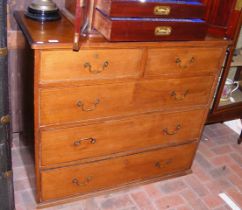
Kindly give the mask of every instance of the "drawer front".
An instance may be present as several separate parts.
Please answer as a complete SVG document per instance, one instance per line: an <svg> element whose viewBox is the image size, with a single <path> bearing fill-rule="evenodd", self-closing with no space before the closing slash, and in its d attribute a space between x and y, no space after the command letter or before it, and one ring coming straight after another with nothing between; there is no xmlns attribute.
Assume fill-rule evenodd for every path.
<svg viewBox="0 0 242 210"><path fill-rule="evenodd" d="M85 164L44 171L41 174L41 185L42 199L43 201L48 200L55 199L78 194L82 194L115 187L134 182L162 176L186 170L190 168L192 163L197 144L198 143L192 143L190 144L153 151L134 155L117 158Z"/></svg>
<svg viewBox="0 0 242 210"><path fill-rule="evenodd" d="M41 161L43 166L82 159L114 154L115 153L128 151L130 150L143 149L148 147L161 145L165 146L173 144L183 143L198 138L202 127L205 110L196 110L187 112L163 114L153 114L140 116L122 120L110 121L95 125L91 125L55 130L45 131L41 132Z"/></svg>
<svg viewBox="0 0 242 210"><path fill-rule="evenodd" d="M42 89L40 92L40 125L59 124L63 123L76 122L93 119L98 119L110 117L150 111L172 109L197 105L207 105L210 91L214 78L213 76L207 76L205 77L197 77L177 79L168 79L150 80L138 82L137 83L133 82L113 84L86 86L72 88L52 89Z"/></svg>
<svg viewBox="0 0 242 210"><path fill-rule="evenodd" d="M179 40L184 41L189 40L204 40L207 32L207 25L205 21L201 19L177 19L155 18L120 18L109 17L103 14L98 10L95 11L94 28L97 30L109 41L161 41L165 40L170 41L174 40L175 41Z"/></svg>
<svg viewBox="0 0 242 210"><path fill-rule="evenodd" d="M135 1L131 0L129 1L125 1L121 0L117 1L105 0L98 0L95 6L108 16L117 17L145 17L168 18L204 18L205 12L205 6L203 3L194 1L192 3L186 2L178 2L180 3L174 2L175 3L164 1Z"/></svg>
<svg viewBox="0 0 242 210"><path fill-rule="evenodd" d="M63 81L74 80L95 80L104 79L127 78L137 78L141 74L141 70L140 66L142 58L142 50L136 49L118 49L116 50L80 50L79 52L75 52L66 50L44 51L41 52L40 75L40 82L44 83L45 82Z"/></svg>
<svg viewBox="0 0 242 210"><path fill-rule="evenodd" d="M220 63L222 56L226 51L222 48L178 48L174 49L149 49L145 74L146 76L153 75L177 74L204 72L216 73L220 67L221 63Z"/></svg>

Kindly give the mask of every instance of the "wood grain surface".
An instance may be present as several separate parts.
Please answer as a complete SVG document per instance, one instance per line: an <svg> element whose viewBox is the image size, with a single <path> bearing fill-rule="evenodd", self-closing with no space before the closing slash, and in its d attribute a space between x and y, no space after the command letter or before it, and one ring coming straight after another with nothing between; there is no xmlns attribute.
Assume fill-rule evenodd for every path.
<svg viewBox="0 0 242 210"><path fill-rule="evenodd" d="M99 80L123 78L138 78L142 72L141 68L142 58L143 53L141 49L132 49L100 50L82 50L78 52L74 52L70 50L50 51L45 51L41 52L41 64L40 81L41 83L46 82L60 81L87 80ZM65 61L59 59L60 54L62 55Z"/></svg>
<svg viewBox="0 0 242 210"><path fill-rule="evenodd" d="M53 129L40 132L41 140L41 165L44 166L66 162L91 158L96 158L104 156L109 156L115 153L141 149L145 149L156 146L167 146L187 142L199 138L201 126L203 126L202 119L205 112L204 110L195 110L191 111L171 113L157 113L149 115L145 115L119 120L114 120L92 125L73 127L74 128Z"/></svg>
<svg viewBox="0 0 242 210"><path fill-rule="evenodd" d="M41 180L42 192L41 196L43 200L48 200L67 197L66 196L82 194L88 193L94 191L104 190L104 189L118 186L129 183L140 181L151 178L162 176L180 171L184 171L190 168L197 146L197 142L189 144L174 147L132 155L109 160L99 161L92 163L61 168L41 172Z"/></svg>
<svg viewBox="0 0 242 210"><path fill-rule="evenodd" d="M28 42L27 48L32 50L34 56L25 58L34 61L34 67L28 70L33 72L34 81L28 81L34 90L34 100L32 104L34 108L36 182L37 202L52 202L74 196L85 196L90 193L96 193L103 190L114 189L136 183L143 183L177 175L186 174L190 169L209 107L215 89L226 48L229 42L221 39L208 38L204 41L170 42L108 42L100 36L81 39L81 51L77 53L72 52L73 25L64 17L59 21L53 22L42 26L38 23L25 18L22 12L16 12L16 18ZM60 41L55 43L49 43L48 40L53 38Z"/></svg>
<svg viewBox="0 0 242 210"><path fill-rule="evenodd" d="M202 77L198 77L173 79L160 79L136 82L131 82L112 84L86 86L82 86L73 88L47 89L40 90L40 105L39 109L40 115L40 125L43 126L55 124L71 123L95 119L102 119L138 113L150 112L160 110L164 110L179 109L188 107L201 105L206 106L210 95L210 90L212 86L214 78L213 76L206 76Z"/></svg>

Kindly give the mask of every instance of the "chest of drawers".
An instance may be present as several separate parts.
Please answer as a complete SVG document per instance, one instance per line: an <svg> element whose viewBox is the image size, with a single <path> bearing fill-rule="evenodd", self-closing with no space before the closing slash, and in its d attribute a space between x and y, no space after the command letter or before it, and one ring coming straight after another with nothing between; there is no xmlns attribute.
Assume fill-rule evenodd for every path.
<svg viewBox="0 0 242 210"><path fill-rule="evenodd" d="M32 49L33 59L33 65L29 70L34 72L34 120L37 199L40 203L52 202L77 196L91 195L100 191L120 188L139 183L146 183L189 173L212 98L228 42L223 40L213 40L186 42L141 43L109 43L102 40L90 40L83 42L80 52L72 52L71 47L72 36L56 35L55 26L60 32L60 27L71 29L72 25L64 18L58 23L46 23L45 36L36 30L39 26L36 22L26 19L20 11L16 17ZM48 39L58 39L58 44L49 44Z"/></svg>

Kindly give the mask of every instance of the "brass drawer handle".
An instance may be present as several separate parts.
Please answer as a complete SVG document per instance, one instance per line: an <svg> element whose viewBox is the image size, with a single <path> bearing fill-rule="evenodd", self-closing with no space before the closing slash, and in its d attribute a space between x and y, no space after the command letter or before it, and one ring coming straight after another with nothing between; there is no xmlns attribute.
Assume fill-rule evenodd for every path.
<svg viewBox="0 0 242 210"><path fill-rule="evenodd" d="M0 119L0 123L3 125L6 125L10 123L10 115L4 115L6 116L2 116Z"/></svg>
<svg viewBox="0 0 242 210"><path fill-rule="evenodd" d="M173 91L171 94L171 97L174 97L176 101L177 100L181 100L186 99L184 98L188 95L189 91L190 90L187 90L183 93L185 94L179 95L175 92L177 91Z"/></svg>
<svg viewBox="0 0 242 210"><path fill-rule="evenodd" d="M162 162L158 161L154 164L155 167L160 169L163 168L171 163L172 163L172 159L168 159Z"/></svg>
<svg viewBox="0 0 242 210"><path fill-rule="evenodd" d="M87 107L82 101L78 101L76 105L77 105L77 107L81 108L83 112L84 111L87 112L95 110L97 106L100 102L100 99L96 99L91 106L92 107Z"/></svg>
<svg viewBox="0 0 242 210"><path fill-rule="evenodd" d="M98 74L102 72L109 66L109 62L107 61L106 60L103 64L101 69L100 70L96 69L93 69L91 64L88 62L84 63L84 68L86 69L87 68L90 73L94 74Z"/></svg>
<svg viewBox="0 0 242 210"><path fill-rule="evenodd" d="M171 8L168 6L155 6L154 9L154 13L153 11L154 15L169 15L171 11Z"/></svg>
<svg viewBox="0 0 242 210"><path fill-rule="evenodd" d="M90 142L90 144L95 144L96 143L96 139L94 138L83 138L85 139L81 139L74 142L74 146L80 146L82 142Z"/></svg>
<svg viewBox="0 0 242 210"><path fill-rule="evenodd" d="M73 184L77 186L84 186L89 183L92 179L92 178L93 177L89 176L87 177L86 177L84 181L81 182L77 179L79 178L74 178L72 181Z"/></svg>
<svg viewBox="0 0 242 210"><path fill-rule="evenodd" d="M177 134L182 127L180 124L178 124L175 129L174 131L169 131L168 128L163 129L163 133L166 135L173 135Z"/></svg>
<svg viewBox="0 0 242 210"><path fill-rule="evenodd" d="M186 63L188 64L183 64L182 60L180 58L176 58L175 62L179 68L184 69L188 68L188 67L194 63L195 63L196 60L195 57L193 57Z"/></svg>
<svg viewBox="0 0 242 210"><path fill-rule="evenodd" d="M155 36L169 36L171 34L172 30L172 28L168 26L159 26L157 27L156 27L154 32Z"/></svg>

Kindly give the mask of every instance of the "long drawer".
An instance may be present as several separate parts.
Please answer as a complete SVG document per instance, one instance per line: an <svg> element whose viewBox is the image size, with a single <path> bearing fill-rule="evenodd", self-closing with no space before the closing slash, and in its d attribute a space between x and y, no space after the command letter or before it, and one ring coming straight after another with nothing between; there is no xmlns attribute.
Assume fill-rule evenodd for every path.
<svg viewBox="0 0 242 210"><path fill-rule="evenodd" d="M135 78L139 77L142 72L141 71L142 49L114 49L110 50L104 49L106 50L81 50L78 52L74 52L70 50L41 51L40 74L40 82L72 81L77 80L94 80L107 79L130 78Z"/></svg>
<svg viewBox="0 0 242 210"><path fill-rule="evenodd" d="M54 169L41 172L41 196L43 201L52 199L56 199L79 194L84 194L105 189L116 187L133 182L137 182L151 178L159 177L177 172L185 171L191 167L193 157L196 149L197 143L192 143L185 145L163 149L127 156L101 161L86 164Z"/></svg>
<svg viewBox="0 0 242 210"><path fill-rule="evenodd" d="M166 146L174 144L178 144L186 142L190 140L198 139L203 124L202 123L204 118L205 110L197 110L192 111L164 114L149 114L122 120L109 121L97 124L63 129L42 131L40 134L41 138L41 162L42 166L66 162L88 158L93 158L105 155L109 155L120 152L123 152L140 149L161 145Z"/></svg>
<svg viewBox="0 0 242 210"><path fill-rule="evenodd" d="M146 76L155 75L155 76L169 74L180 74L189 73L189 74L201 72L207 73L211 72L212 73L216 73L221 64L221 59L225 52L225 48L170 48L168 49L149 49L148 52L146 68L145 74Z"/></svg>
<svg viewBox="0 0 242 210"><path fill-rule="evenodd" d="M199 105L207 105L214 78L213 76L206 76L202 77L193 77L187 78L167 79L147 80L143 81L100 85L74 87L70 88L50 89L44 89L40 90L40 125L59 124L64 123L75 122L92 119L98 119L115 116L120 116L125 114L146 112L148 111L172 109L179 109L183 107Z"/></svg>
<svg viewBox="0 0 242 210"><path fill-rule="evenodd" d="M169 41L173 40L177 41L194 40L202 40L205 38L207 30L207 25L205 21L201 19L179 19L157 18L141 18L131 17L127 18L119 17L110 17L103 14L100 10L96 9L94 14L95 18L94 20L93 27L103 35L107 40L120 42L125 41Z"/></svg>

